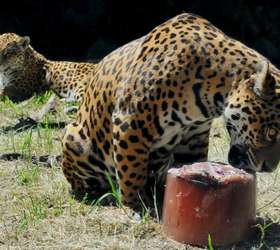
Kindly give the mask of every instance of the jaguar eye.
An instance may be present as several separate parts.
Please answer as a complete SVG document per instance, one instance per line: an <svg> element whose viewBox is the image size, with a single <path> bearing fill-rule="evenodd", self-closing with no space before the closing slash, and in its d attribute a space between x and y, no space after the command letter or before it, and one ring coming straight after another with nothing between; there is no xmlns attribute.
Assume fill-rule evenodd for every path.
<svg viewBox="0 0 280 250"><path fill-rule="evenodd" d="M274 128L267 128L266 131L266 139L270 142L271 142L275 141L278 134L278 131Z"/></svg>

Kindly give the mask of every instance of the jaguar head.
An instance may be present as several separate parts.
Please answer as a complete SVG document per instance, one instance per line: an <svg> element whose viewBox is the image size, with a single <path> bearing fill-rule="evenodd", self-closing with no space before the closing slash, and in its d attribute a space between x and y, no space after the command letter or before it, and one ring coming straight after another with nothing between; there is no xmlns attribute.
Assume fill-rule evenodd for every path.
<svg viewBox="0 0 280 250"><path fill-rule="evenodd" d="M234 84L232 89L228 96L224 115L227 129L231 138L231 144L228 159L229 163L235 167L252 171L269 172L273 171L277 166L280 159L280 96L277 92L277 86L280 82L280 72L274 66L271 70L268 62L264 61L256 66L256 73L252 75L249 79L242 80Z"/></svg>

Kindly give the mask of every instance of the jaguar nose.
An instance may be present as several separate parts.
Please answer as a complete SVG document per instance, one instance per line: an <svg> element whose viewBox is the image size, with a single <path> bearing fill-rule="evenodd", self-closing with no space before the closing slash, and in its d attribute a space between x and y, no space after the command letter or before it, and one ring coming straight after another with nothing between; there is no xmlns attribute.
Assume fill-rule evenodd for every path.
<svg viewBox="0 0 280 250"><path fill-rule="evenodd" d="M231 165L237 168L241 168L244 169L248 167L248 165L247 167L249 161L248 160L247 150L245 146L238 144L236 144L231 146L228 156L228 160Z"/></svg>

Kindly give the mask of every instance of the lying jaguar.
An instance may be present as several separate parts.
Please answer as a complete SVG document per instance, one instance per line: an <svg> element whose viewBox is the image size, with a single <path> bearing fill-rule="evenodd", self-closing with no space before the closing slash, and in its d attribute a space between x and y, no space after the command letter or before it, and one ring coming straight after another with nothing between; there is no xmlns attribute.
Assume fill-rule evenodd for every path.
<svg viewBox="0 0 280 250"><path fill-rule="evenodd" d="M280 128L280 103L279 94L280 72L268 59L236 40L229 37L205 19L192 14L181 14L160 25L144 36L125 45L106 56L96 67L95 74L89 81L75 121L67 126L62 140L63 152L63 172L75 191L99 195L109 190L108 175L119 184L123 203L137 209L141 201L146 202L152 183L164 177L169 166L174 162L188 163L207 160L207 154L209 143L209 131L212 120L216 117L223 115L231 138L231 146L228 160L233 166L254 171L271 171L275 169L280 158L279 150Z"/></svg>
<svg viewBox="0 0 280 250"><path fill-rule="evenodd" d="M23 37L13 33L5 33L0 36L0 96L8 96L12 101L19 102L26 100L35 94L40 94L51 89L61 98L66 101L73 101L80 102L83 96L87 77L89 77L94 74L95 64L91 63L83 63L63 61L52 61L47 59L42 55L35 51L31 46L29 37ZM41 120L44 116L55 104L55 96L53 95L45 106L38 112L31 114L31 117L19 121L15 127L20 131L22 128L27 128L34 125ZM20 154L14 153L0 154L0 159L7 160L13 160L24 157ZM34 155L34 162L49 162L49 157L44 157L48 160L38 160Z"/></svg>
<svg viewBox="0 0 280 250"><path fill-rule="evenodd" d="M87 78L93 74L96 65L92 63L83 63L63 61L54 61L48 60L42 55L35 51L31 46L29 37L22 37L13 33L5 33L0 36L0 95L8 96L12 100L18 102L25 100L37 93L39 94L50 89L54 91L58 96L68 101L80 101L83 95Z"/></svg>

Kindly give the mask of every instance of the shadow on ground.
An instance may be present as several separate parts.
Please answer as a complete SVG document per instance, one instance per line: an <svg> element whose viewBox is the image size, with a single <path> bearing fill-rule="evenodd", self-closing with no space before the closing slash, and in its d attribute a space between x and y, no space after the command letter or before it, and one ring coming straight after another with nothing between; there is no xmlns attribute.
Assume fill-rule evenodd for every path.
<svg viewBox="0 0 280 250"><path fill-rule="evenodd" d="M65 127L66 126L66 122L53 122L47 123L41 122L37 122L31 118L29 117L25 118L20 118L16 124L12 126L9 126L1 128L1 132L3 133L7 133L10 131L14 131L17 133L19 133L32 128L39 126L42 128L57 129L61 129Z"/></svg>
<svg viewBox="0 0 280 250"><path fill-rule="evenodd" d="M55 155L48 155L34 156L27 157L26 155L18 153L2 153L4 154L0 154L0 160L7 161L23 160L30 161L34 164L36 165L40 165L46 167L51 167L54 165L59 166L61 165L62 157L59 155L53 156Z"/></svg>
<svg viewBox="0 0 280 250"><path fill-rule="evenodd" d="M236 245L231 248L232 247L217 248L217 250L227 250L232 249L236 250L255 249L264 250L279 249L280 245L280 223L278 222L273 222L271 219L258 217L257 219L256 230L254 234L252 235L251 239L246 242L241 243Z"/></svg>
<svg viewBox="0 0 280 250"><path fill-rule="evenodd" d="M264 241L264 246L268 248L268 249L275 248L279 248L280 246L280 223L274 223L270 221L266 221L265 225L271 225L265 230Z"/></svg>

